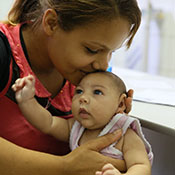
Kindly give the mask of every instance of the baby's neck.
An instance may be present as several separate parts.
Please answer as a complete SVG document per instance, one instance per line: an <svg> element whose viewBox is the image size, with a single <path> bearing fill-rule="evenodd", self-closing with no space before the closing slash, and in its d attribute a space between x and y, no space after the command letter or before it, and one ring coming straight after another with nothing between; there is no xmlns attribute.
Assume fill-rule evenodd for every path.
<svg viewBox="0 0 175 175"><path fill-rule="evenodd" d="M84 144L86 142L95 138L97 138L97 137L100 133L102 129L95 129L93 130L87 129L86 128L82 136L79 141L79 145Z"/></svg>

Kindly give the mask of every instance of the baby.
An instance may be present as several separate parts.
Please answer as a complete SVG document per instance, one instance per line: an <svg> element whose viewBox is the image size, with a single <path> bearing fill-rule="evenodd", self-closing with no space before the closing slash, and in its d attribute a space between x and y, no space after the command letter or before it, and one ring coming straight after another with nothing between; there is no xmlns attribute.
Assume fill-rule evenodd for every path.
<svg viewBox="0 0 175 175"><path fill-rule="evenodd" d="M35 95L35 78L31 75L18 79L12 87L12 88L16 93L16 99L23 114L28 121L39 130L55 137L60 140L69 142L72 150L91 139L114 131L117 129L121 128L123 132L123 137L117 142L102 150L101 153L108 156L119 159L123 159L126 163L127 171L125 174L134 175L151 175L151 164L153 157L150 145L146 140L143 135L139 121L136 119L124 114L125 109L126 87L121 79L113 73L104 71L101 71L88 74L84 77L76 88L72 101L72 112L75 117L67 120L59 117L53 116L44 108L38 103L34 97ZM111 175L117 175L121 174L112 164L106 164L101 171L96 172L96 175L105 175L108 173Z"/></svg>

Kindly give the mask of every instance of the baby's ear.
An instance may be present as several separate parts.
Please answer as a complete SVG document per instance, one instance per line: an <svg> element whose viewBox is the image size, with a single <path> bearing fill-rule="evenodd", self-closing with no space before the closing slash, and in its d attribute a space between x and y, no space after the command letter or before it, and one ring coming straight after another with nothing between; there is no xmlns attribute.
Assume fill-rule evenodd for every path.
<svg viewBox="0 0 175 175"><path fill-rule="evenodd" d="M126 98L126 94L123 93L119 98L119 103L116 113L124 113L124 112L126 108L125 100Z"/></svg>

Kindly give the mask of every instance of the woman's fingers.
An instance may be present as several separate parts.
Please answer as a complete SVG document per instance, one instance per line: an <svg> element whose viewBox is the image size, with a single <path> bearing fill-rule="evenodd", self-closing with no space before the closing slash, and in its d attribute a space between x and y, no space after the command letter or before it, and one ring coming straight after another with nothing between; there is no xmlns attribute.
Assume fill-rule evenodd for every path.
<svg viewBox="0 0 175 175"><path fill-rule="evenodd" d="M129 89L127 94L129 98L130 97L133 98L134 90L133 89Z"/></svg>
<svg viewBox="0 0 175 175"><path fill-rule="evenodd" d="M134 92L132 89L130 89L127 94L128 97L126 98L125 102L126 108L125 113L129 113L131 111L132 105L132 100Z"/></svg>
<svg viewBox="0 0 175 175"><path fill-rule="evenodd" d="M76 149L71 152L70 154L66 155L64 161L65 159L64 166L65 174L70 174L70 173L78 175L84 175L84 172L86 172L86 175L95 175L96 171L100 170L107 162L112 163L114 166L122 168L122 170L125 169L125 164L123 160L116 159L106 156L105 156L98 152L104 148L118 140L119 140L122 134L121 130L119 130L117 131L100 137L87 142L82 145Z"/></svg>
<svg viewBox="0 0 175 175"><path fill-rule="evenodd" d="M85 145L88 149L93 150L98 152L108 146L120 139L122 135L122 130L120 129L118 130L115 131L115 132L107 134L108 135L101 136L93 140L91 140L86 143L85 143L84 147Z"/></svg>

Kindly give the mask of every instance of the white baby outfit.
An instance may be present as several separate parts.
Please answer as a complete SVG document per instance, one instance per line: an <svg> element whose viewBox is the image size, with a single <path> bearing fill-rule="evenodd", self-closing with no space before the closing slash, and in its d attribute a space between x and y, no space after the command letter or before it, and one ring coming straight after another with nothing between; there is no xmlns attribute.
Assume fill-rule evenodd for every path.
<svg viewBox="0 0 175 175"><path fill-rule="evenodd" d="M118 129L122 128L123 135L125 134L128 128L130 128L135 131L140 138L141 138L144 143L150 162L152 163L153 159L153 155L151 147L147 140L145 138L142 131L141 125L138 119L132 117L125 114L116 114L111 120L100 133L99 136L106 135L104 134L110 133ZM79 145L78 146L79 141L85 129L78 121L75 121L72 128L70 136L70 146L71 150L72 150L76 149ZM123 159L123 153L119 150L114 147L117 142L115 142L106 148L102 150L101 149L101 153L107 156L108 156L119 159Z"/></svg>

